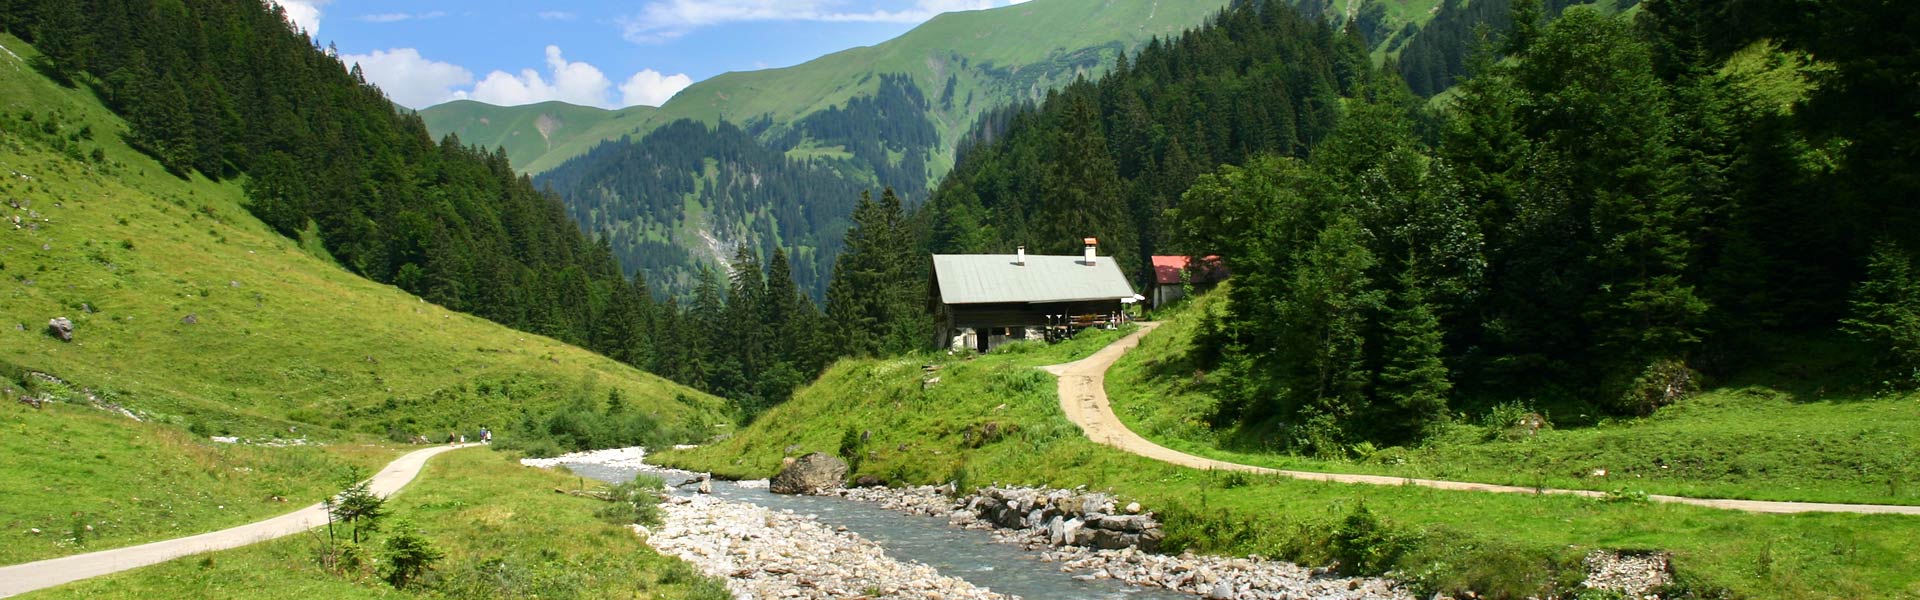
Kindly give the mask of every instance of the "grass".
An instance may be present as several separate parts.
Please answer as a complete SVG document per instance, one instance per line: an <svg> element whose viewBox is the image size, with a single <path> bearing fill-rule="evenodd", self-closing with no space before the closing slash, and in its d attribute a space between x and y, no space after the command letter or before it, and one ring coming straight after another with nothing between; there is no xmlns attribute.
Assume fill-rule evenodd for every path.
<svg viewBox="0 0 1920 600"><path fill-rule="evenodd" d="M1059 412L1053 378L1034 368L1082 357L1114 338L1112 334L1041 349L1026 348L975 358L924 355L900 359L846 361L733 437L701 448L656 454L662 462L734 477L766 477L777 470L783 456L812 451L835 452L847 428L874 432L858 472L906 482L961 481L964 487L994 482L1111 489L1163 513L1173 549L1232 555L1256 554L1314 564L1330 563L1340 524L1363 504L1407 550L1394 566L1401 576L1433 592L1475 589L1488 598L1572 595L1583 573L1578 559L1592 549L1671 551L1682 578L1698 589L1720 589L1749 598L1920 598L1920 519L1888 516L1830 515L1764 515L1636 502L1629 493L1612 502L1579 498L1450 492L1410 487L1356 486L1199 471L1174 467L1092 444ZM939 384L923 389L925 364L938 365ZM996 433L982 438L989 422Z"/></svg>
<svg viewBox="0 0 1920 600"><path fill-rule="evenodd" d="M1600 420L1598 425L1544 430L1533 436L1511 437L1484 425L1487 415L1461 415L1438 436L1417 448L1361 449L1340 460L1270 452L1264 448L1258 432L1207 423L1206 416L1216 412L1205 374L1187 360L1205 312L1224 310L1224 293L1203 296L1182 310L1163 313L1164 326L1113 367L1107 385L1117 414L1136 432L1166 446L1202 456L1274 468L1459 480L1524 486L1638 492L1711 498L1920 505L1920 396L1864 397L1837 395L1815 398L1791 389L1752 383L1714 389L1644 419ZM1592 415L1549 415L1553 419L1593 421ZM1792 377L1759 378L1779 382Z"/></svg>
<svg viewBox="0 0 1920 600"><path fill-rule="evenodd" d="M357 468L372 470L396 456L390 448L353 444L319 447L269 448L209 443L174 426L130 422L121 416L85 406L53 404L39 411L11 401L0 407L0 454L9 458L0 475L0 492L6 499L0 513L0 564L11 564L186 535L290 512L336 490L334 484Z"/></svg>
<svg viewBox="0 0 1920 600"><path fill-rule="evenodd" d="M608 503L552 491L576 488L576 478L561 473L521 467L505 454L470 448L430 460L420 477L388 502L393 518L409 519L445 556L419 590L396 591L372 573L336 574L318 567L319 535L295 536L242 548L197 556L46 590L22 598L86 598L139 600L156 597L237 598L397 598L420 597L663 598L726 598L727 594L721 583L698 575L684 562L657 554L629 529L594 516Z"/></svg>
<svg viewBox="0 0 1920 600"><path fill-rule="evenodd" d="M176 178L121 141L128 128L87 90L57 87L26 65L36 52L15 38L1 34L0 103L0 219L0 327L0 418L6 419L0 480L1 561L25 560L235 525L279 509L258 504L274 495L311 497L317 483L298 481L298 474L381 464L395 449L365 449L362 444L475 430L619 389L632 408L698 436L729 420L722 401L572 346L451 311L354 275L261 224L246 211L240 183ZM66 528L72 520L105 516L119 520L83 547L22 537L24 528ZM208 434L258 439L301 438L323 445L313 448L235 448L210 444ZM76 327L74 342L61 342L45 332L52 317L69 317ZM17 403L18 397L49 393L64 400L37 413ZM143 422L91 410L89 398L125 407ZM211 489L175 490L182 479ZM32 373L48 374L67 383L52 385Z"/></svg>

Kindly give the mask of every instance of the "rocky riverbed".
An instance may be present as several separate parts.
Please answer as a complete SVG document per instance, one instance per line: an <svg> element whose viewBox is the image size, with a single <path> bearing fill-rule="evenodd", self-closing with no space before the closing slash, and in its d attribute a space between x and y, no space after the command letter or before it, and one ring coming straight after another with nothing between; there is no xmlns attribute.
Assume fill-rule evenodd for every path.
<svg viewBox="0 0 1920 600"><path fill-rule="evenodd" d="M1108 494L1036 488L988 488L957 500L949 497L950 488L926 486L913 488L858 488L838 490L831 493L862 502L875 502L888 509L917 514L946 517L952 526L991 530L996 540L1036 551L1041 560L1059 564L1061 570L1085 579L1114 579L1134 585L1162 588L1212 599L1302 599L1401 600L1413 596L1390 579L1340 577L1323 568L1307 568L1292 563L1254 558L1231 558L1185 554L1173 556L1145 552L1135 548L1104 549L1075 545L1075 537L1062 531L1063 522L1101 522L1112 512L1142 513L1141 506L1121 506ZM1020 528L1001 527L989 519L1008 512L990 507L984 515L980 507L1010 505L1026 509L1021 520L1031 524Z"/></svg>
<svg viewBox="0 0 1920 600"><path fill-rule="evenodd" d="M649 544L663 553L680 557L712 576L724 577L736 598L809 598L830 599L870 597L936 599L992 599L1009 598L952 577L943 576L927 565L897 561L887 556L880 546L847 531L827 527L811 517L705 496L674 496L664 503L665 523L655 531L646 533Z"/></svg>
<svg viewBox="0 0 1920 600"><path fill-rule="evenodd" d="M955 499L945 485L901 488L868 487L821 490L820 495L841 497L900 513L939 517L953 527L985 531L997 542L1018 546L1080 580L1108 580L1206 598L1261 599L1336 598L1363 600L1412 598L1411 593L1391 579L1342 577L1325 568L1311 568L1265 558L1154 554L1135 547L1103 548L1092 538L1067 531L1067 524L1125 533L1138 522L1137 536L1158 525L1149 509L1097 492L1035 488L989 488ZM678 555L709 574L726 578L737 598L837 598L842 597L1007 598L945 575L925 565L891 559L875 543L807 516L703 496L683 496L664 506L668 524L644 535L662 552ZM1618 591L1631 598L1652 599L1651 588L1670 580L1666 555L1631 555L1599 551L1589 556L1586 586ZM702 475L647 466L638 448L523 461L534 466L589 463L642 469L665 477L670 484L695 479ZM739 488L767 488L768 481L738 481Z"/></svg>
<svg viewBox="0 0 1920 600"><path fill-rule="evenodd" d="M635 525L635 531L662 553L679 557L710 576L725 579L733 597L743 600L776 599L904 598L928 600L984 600L1013 598L940 573L931 566L889 558L880 546L842 528L830 527L810 516L702 495L675 495L661 504L665 523L653 529ZM646 465L644 450L628 448L522 460L528 466L547 468L572 464L591 464L637 469L662 476L672 485L704 475Z"/></svg>

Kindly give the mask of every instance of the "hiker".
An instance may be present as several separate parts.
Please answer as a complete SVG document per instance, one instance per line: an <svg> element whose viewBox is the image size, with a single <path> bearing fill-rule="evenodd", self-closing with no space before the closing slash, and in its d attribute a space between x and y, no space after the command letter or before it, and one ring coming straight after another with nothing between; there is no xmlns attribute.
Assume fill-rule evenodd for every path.
<svg viewBox="0 0 1920 600"><path fill-rule="evenodd" d="M456 434L450 429L449 434L447 439L449 444L454 444L458 439Z"/></svg>
<svg viewBox="0 0 1920 600"><path fill-rule="evenodd" d="M481 443L490 445L492 436L490 429L483 425L480 430L481 436Z"/></svg>

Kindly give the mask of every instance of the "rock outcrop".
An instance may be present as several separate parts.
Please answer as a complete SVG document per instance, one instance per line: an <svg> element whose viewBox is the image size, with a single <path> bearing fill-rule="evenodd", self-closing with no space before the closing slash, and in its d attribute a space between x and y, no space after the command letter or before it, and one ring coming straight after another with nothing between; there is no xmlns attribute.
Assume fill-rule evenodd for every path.
<svg viewBox="0 0 1920 600"><path fill-rule="evenodd" d="M840 488L848 473L848 467L844 461L834 456L816 452L801 457L784 467L770 482L769 488L772 493L781 494L813 494Z"/></svg>
<svg viewBox="0 0 1920 600"><path fill-rule="evenodd" d="M74 337L74 325L70 320L64 317L57 317L50 320L48 326L48 333L58 339L64 342L72 342Z"/></svg>

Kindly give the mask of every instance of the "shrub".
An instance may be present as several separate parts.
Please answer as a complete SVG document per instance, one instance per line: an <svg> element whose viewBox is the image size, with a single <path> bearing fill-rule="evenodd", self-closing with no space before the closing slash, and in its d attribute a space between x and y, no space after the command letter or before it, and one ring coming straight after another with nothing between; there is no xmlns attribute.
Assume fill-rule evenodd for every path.
<svg viewBox="0 0 1920 600"><path fill-rule="evenodd" d="M1698 391L1697 374L1681 360L1661 359L1653 362L1631 381L1615 402L1617 411L1623 414L1638 416L1650 415L1660 408L1674 404Z"/></svg>
<svg viewBox="0 0 1920 600"><path fill-rule="evenodd" d="M385 564L385 578L395 589L404 589L431 570L432 566L445 555L439 550L408 521L402 520L396 523L393 533L385 540L382 559Z"/></svg>
<svg viewBox="0 0 1920 600"><path fill-rule="evenodd" d="M1482 420L1486 439L1512 441L1530 438L1536 435L1538 431L1552 428L1550 421L1527 405L1522 403L1503 403L1492 408Z"/></svg>
<svg viewBox="0 0 1920 600"><path fill-rule="evenodd" d="M850 473L857 473L866 452L867 443L871 433L863 434L854 427L849 426L844 432L839 444L838 455L848 463Z"/></svg>
<svg viewBox="0 0 1920 600"><path fill-rule="evenodd" d="M614 504L596 513L602 518L620 525L637 524L652 527L663 523L663 514L658 504L665 498L662 492L666 484L660 477L642 473L635 476L633 480L614 485L607 491L607 499Z"/></svg>
<svg viewBox="0 0 1920 600"><path fill-rule="evenodd" d="M1354 576L1375 576L1384 574L1395 568L1400 559L1416 545L1415 536L1399 531L1377 517L1362 503L1335 528L1332 538L1331 549L1342 573Z"/></svg>

